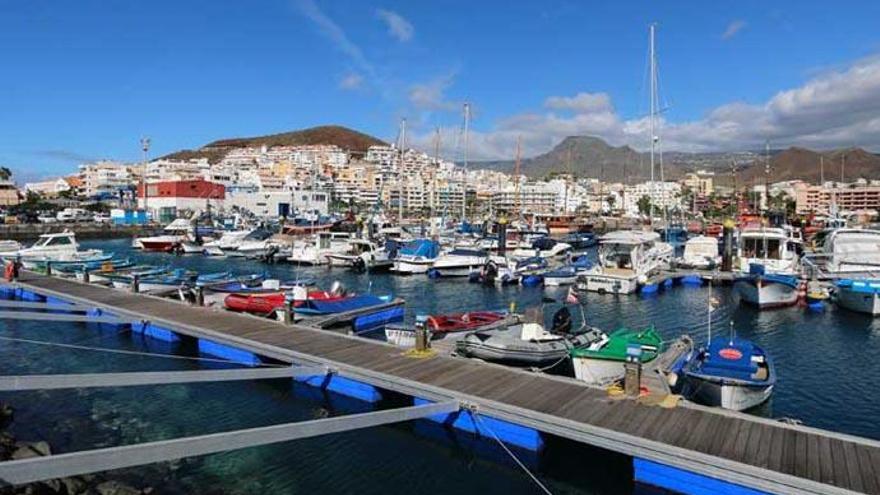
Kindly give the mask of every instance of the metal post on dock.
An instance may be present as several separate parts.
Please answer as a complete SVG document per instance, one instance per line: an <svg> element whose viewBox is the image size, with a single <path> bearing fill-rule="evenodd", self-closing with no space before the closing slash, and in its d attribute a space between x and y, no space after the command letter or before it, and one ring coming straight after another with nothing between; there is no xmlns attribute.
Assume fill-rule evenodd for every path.
<svg viewBox="0 0 880 495"><path fill-rule="evenodd" d="M205 305L204 298L204 287L200 285L196 287L195 301L195 305L199 307L201 307Z"/></svg>
<svg viewBox="0 0 880 495"><path fill-rule="evenodd" d="M46 275L48 276L52 276L52 262L50 261L46 261Z"/></svg>
<svg viewBox="0 0 880 495"><path fill-rule="evenodd" d="M505 256L506 246L507 220L506 217L503 217L498 220L497 226L498 234L498 252L500 256Z"/></svg>
<svg viewBox="0 0 880 495"><path fill-rule="evenodd" d="M134 294L139 292L139 274L133 274L132 277L131 286L131 290Z"/></svg>
<svg viewBox="0 0 880 495"><path fill-rule="evenodd" d="M415 350L418 352L426 352L430 347L430 335L426 323L426 317L422 315L418 315L416 320L415 329Z"/></svg>
<svg viewBox="0 0 880 495"><path fill-rule="evenodd" d="M87 265L83 265L82 281L85 283L90 283L90 273L86 266Z"/></svg>
<svg viewBox="0 0 880 495"><path fill-rule="evenodd" d="M626 355L624 383L624 388L626 396L636 398L640 396L641 378L641 374L642 368L641 363L641 359L642 350L640 344L632 344L627 346Z"/></svg>
<svg viewBox="0 0 880 495"><path fill-rule="evenodd" d="M732 271L733 245L733 238L734 222L728 218L723 225L723 253L721 271L728 272Z"/></svg>
<svg viewBox="0 0 880 495"><path fill-rule="evenodd" d="M293 306L294 302L292 296L288 294L285 298L285 302L278 312L278 318L283 324L287 325L291 325L293 322Z"/></svg>

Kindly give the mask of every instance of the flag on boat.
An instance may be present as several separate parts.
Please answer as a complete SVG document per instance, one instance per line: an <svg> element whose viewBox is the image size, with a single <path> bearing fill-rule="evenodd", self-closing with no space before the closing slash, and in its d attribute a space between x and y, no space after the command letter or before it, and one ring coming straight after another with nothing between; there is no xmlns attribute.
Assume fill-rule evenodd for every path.
<svg viewBox="0 0 880 495"><path fill-rule="evenodd" d="M566 303L569 304L579 304L580 302L573 288L574 287L570 287L566 298Z"/></svg>

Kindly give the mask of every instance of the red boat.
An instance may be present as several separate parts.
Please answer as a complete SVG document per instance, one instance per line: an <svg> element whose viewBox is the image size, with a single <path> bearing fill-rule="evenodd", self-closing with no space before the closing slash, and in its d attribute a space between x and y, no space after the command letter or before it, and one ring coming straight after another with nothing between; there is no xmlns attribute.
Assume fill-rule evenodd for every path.
<svg viewBox="0 0 880 495"><path fill-rule="evenodd" d="M272 292L270 293L258 293L254 294L240 293L229 294L224 300L224 304L226 308L232 311L243 312L262 315L267 315L284 306L287 295L283 292ZM334 301L343 299L351 296L345 295L338 295L323 291L310 291L308 294L308 300ZM306 301L302 300L294 300L294 307L300 306Z"/></svg>
<svg viewBox="0 0 880 495"><path fill-rule="evenodd" d="M474 330L497 322L505 318L505 313L489 311L475 311L464 313L444 315L429 316L426 323L432 333L445 333Z"/></svg>

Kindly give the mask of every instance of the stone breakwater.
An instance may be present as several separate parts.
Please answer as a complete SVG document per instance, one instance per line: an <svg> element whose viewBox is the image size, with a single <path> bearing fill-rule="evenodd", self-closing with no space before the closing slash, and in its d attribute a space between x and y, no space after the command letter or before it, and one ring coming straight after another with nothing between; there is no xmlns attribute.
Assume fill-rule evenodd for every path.
<svg viewBox="0 0 880 495"><path fill-rule="evenodd" d="M0 239L6 239L23 241L37 239L40 235L50 233L58 233L67 230L74 232L78 239L107 239L131 237L145 235L151 235L159 231L160 227L150 226L115 225L103 223L53 223L51 224L0 224Z"/></svg>

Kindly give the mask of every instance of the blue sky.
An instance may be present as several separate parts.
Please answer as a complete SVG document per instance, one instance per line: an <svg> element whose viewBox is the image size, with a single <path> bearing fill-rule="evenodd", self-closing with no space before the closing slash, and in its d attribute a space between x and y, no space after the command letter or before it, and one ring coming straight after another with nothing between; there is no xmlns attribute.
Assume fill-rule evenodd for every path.
<svg viewBox="0 0 880 495"><path fill-rule="evenodd" d="M880 1L588 2L553 0L538 2L459 2L271 0L257 2L207 1L98 1L0 0L0 41L4 77L0 78L0 162L27 178L65 173L82 161L99 158L138 159L140 135L153 138L153 156L184 148L193 148L216 138L264 134L335 122L387 139L395 139L399 119L407 116L413 142L426 147L436 126L441 128L446 156L460 159L461 104L468 100L474 107L471 157L498 158L512 155L515 138L522 137L526 154L543 152L568 134L595 134L613 143L642 147L649 139L645 128L648 25L656 21L662 99L666 108L660 135L665 149L695 150L752 148L768 138L776 146L801 145L823 147L859 145L880 150L880 29Z"/></svg>

